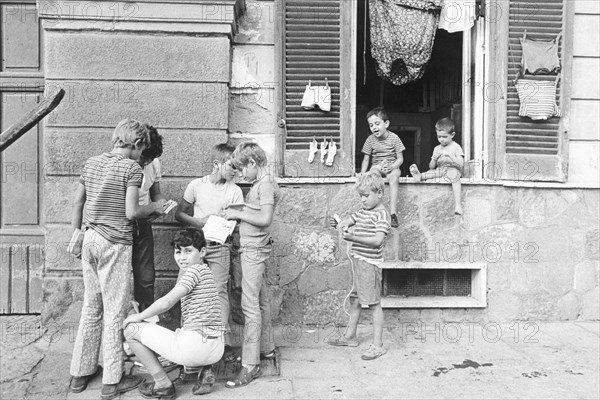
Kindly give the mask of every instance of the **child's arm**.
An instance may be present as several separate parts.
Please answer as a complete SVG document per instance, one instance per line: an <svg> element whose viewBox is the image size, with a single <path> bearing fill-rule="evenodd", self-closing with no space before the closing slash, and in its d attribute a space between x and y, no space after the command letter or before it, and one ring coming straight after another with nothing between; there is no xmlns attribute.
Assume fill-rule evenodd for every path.
<svg viewBox="0 0 600 400"><path fill-rule="evenodd" d="M370 157L368 154L364 154L363 160L361 166L361 174L367 172L369 165L370 161Z"/></svg>
<svg viewBox="0 0 600 400"><path fill-rule="evenodd" d="M342 230L347 227L353 226L355 223L354 219L350 216L345 216L341 221L339 225L339 227L337 221L332 217L329 218L329 222L331 227L336 228L342 228Z"/></svg>
<svg viewBox="0 0 600 400"><path fill-rule="evenodd" d="M141 322L147 319L164 313L172 308L185 295L189 292L187 288L181 285L176 285L168 293L154 302L146 309L143 312L131 315L125 319L122 325L124 329L129 323Z"/></svg>
<svg viewBox="0 0 600 400"><path fill-rule="evenodd" d="M157 214L162 215L162 204L156 203L158 202L153 202L148 205L142 206L139 205L139 186L128 186L126 193L126 217L131 220L134 220L146 218L153 214Z"/></svg>
<svg viewBox="0 0 600 400"><path fill-rule="evenodd" d="M255 212L242 211L234 210L229 208L225 209L221 212L221 216L227 219L236 219L240 220L257 227L267 227L271 225L273 217L274 209L274 205L270 204L260 205L260 210Z"/></svg>
<svg viewBox="0 0 600 400"><path fill-rule="evenodd" d="M81 229L83 216L83 211L86 200L86 191L85 186L81 183L79 183L76 191L73 211L72 216L72 228L73 230L77 229Z"/></svg>
<svg viewBox="0 0 600 400"><path fill-rule="evenodd" d="M166 198L162 193L160 187L160 183L158 182L154 182L152 186L150 187L149 192L151 201L161 203L159 202L165 203L167 199Z"/></svg>
<svg viewBox="0 0 600 400"><path fill-rule="evenodd" d="M385 239L386 233L377 231L374 236L357 236L353 233L345 232L342 233L343 237L345 240L365 245L371 247L378 247L382 244Z"/></svg>
<svg viewBox="0 0 600 400"><path fill-rule="evenodd" d="M208 216L204 218L193 218L193 205L184 199L182 199L178 206L175 216L176 220L186 226L190 226L195 227L201 229L203 228L208 218Z"/></svg>

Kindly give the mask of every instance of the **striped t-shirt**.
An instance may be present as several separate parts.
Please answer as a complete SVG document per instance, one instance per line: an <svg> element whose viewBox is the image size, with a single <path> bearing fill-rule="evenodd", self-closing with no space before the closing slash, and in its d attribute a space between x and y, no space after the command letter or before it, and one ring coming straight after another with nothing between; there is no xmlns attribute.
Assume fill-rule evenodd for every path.
<svg viewBox="0 0 600 400"><path fill-rule="evenodd" d="M89 158L85 164L79 181L85 186L86 194L84 217L85 225L94 230L107 240L113 243L132 245L133 225L126 215L126 193L129 186L141 186L142 180L142 169L138 163L119 154L105 153Z"/></svg>
<svg viewBox="0 0 600 400"><path fill-rule="evenodd" d="M177 281L177 285L181 285L187 290L187 294L181 299L182 325L182 330L192 330L199 331L207 336L217 336L221 334L223 330L220 309L220 305L217 288L212 274L209 268L206 264L195 264L186 268Z"/></svg>
<svg viewBox="0 0 600 400"><path fill-rule="evenodd" d="M383 209L370 210L362 209L351 215L354 226L354 235L357 236L369 237L374 236L378 232L382 232L387 235L390 228L389 217L387 210ZM377 265L383 262L383 243L377 247L370 247L353 241L351 251L351 255L356 258L361 259L371 264Z"/></svg>
<svg viewBox="0 0 600 400"><path fill-rule="evenodd" d="M397 153L405 150L405 147L399 137L394 133L389 130L386 139L380 139L371 134L367 139L362 149L362 153L368 155L372 158L372 165L378 165L385 161L392 163L396 161L397 157Z"/></svg>

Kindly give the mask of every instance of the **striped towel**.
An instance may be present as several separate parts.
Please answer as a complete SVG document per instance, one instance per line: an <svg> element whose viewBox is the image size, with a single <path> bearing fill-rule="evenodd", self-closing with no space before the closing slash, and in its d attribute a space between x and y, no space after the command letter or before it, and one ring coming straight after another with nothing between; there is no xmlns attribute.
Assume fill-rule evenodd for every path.
<svg viewBox="0 0 600 400"><path fill-rule="evenodd" d="M551 117L561 117L561 112L556 102L556 88L557 82L554 78L552 81L535 80L524 78L520 78L515 84L520 102L519 116L524 117L528 117L534 120L545 120Z"/></svg>

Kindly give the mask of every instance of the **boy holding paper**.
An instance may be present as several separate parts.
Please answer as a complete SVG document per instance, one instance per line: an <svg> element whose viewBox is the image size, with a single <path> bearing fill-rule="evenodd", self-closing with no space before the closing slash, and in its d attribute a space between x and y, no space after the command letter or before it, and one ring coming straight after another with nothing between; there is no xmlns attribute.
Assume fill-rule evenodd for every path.
<svg viewBox="0 0 600 400"><path fill-rule="evenodd" d="M190 226L202 229L211 215L219 215L222 210L232 205L243 204L244 200L242 191L233 181L235 173L231 163L231 156L235 148L227 144L219 144L213 147L211 155L212 170L211 174L194 180L187 186L183 198L178 207L175 218L185 226ZM205 260L213 274L218 291L221 308L221 317L225 332L225 356L231 356L231 333L229 323L230 305L229 307L228 284L229 278L231 245L227 242L223 244L211 241L207 241Z"/></svg>

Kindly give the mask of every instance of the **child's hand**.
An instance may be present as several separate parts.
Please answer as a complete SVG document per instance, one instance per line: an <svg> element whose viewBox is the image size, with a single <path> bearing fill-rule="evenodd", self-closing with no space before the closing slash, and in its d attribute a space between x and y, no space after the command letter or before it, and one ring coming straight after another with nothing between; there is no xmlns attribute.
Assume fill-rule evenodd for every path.
<svg viewBox="0 0 600 400"><path fill-rule="evenodd" d="M388 163L383 163L381 167L382 173L383 171L386 175L389 174L392 170L391 165Z"/></svg>
<svg viewBox="0 0 600 400"><path fill-rule="evenodd" d="M219 215L228 220L232 220L239 219L238 217L239 215L239 211L227 208L228 209L223 209Z"/></svg>
<svg viewBox="0 0 600 400"><path fill-rule="evenodd" d="M337 228L338 223L337 222L334 217L329 217L329 225L334 228Z"/></svg>
<svg viewBox="0 0 600 400"><path fill-rule="evenodd" d="M349 232L347 227L343 227L346 228L342 230L342 238L345 240L349 241L353 241L354 236L353 234Z"/></svg>
<svg viewBox="0 0 600 400"><path fill-rule="evenodd" d="M129 323L135 323L142 322L143 320L140 313L136 313L129 316L124 320L122 326L124 330Z"/></svg>

